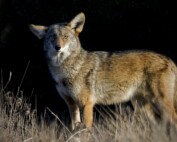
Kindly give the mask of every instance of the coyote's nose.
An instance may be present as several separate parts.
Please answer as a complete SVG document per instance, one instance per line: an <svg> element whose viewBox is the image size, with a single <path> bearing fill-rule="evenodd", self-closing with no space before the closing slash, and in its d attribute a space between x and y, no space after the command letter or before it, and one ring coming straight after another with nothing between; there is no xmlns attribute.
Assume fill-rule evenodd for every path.
<svg viewBox="0 0 177 142"><path fill-rule="evenodd" d="M55 49L58 51L59 51L61 47L57 45L55 45Z"/></svg>

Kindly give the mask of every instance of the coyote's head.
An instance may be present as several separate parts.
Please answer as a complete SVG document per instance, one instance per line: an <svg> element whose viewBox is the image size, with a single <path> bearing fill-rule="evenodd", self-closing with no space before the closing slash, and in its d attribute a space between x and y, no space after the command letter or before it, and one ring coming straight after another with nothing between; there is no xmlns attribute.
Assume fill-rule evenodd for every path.
<svg viewBox="0 0 177 142"><path fill-rule="evenodd" d="M80 49L80 44L78 36L81 31L82 31L85 21L85 17L84 13L81 13L76 16L67 24L62 24L58 23L47 27L48 26L36 25L32 24L30 25L30 29L39 39L43 39L44 37L44 50L46 54L46 58L50 61L51 61L54 66L58 66L68 57L72 54L77 53Z"/></svg>

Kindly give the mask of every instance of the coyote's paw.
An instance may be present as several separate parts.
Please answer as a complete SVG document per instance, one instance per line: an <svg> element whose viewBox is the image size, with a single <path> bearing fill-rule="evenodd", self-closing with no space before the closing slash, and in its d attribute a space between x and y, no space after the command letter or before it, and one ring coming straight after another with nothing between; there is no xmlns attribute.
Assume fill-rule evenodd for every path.
<svg viewBox="0 0 177 142"><path fill-rule="evenodd" d="M73 132L78 131L84 129L86 129L87 128L85 124L80 122L76 122L78 123L75 123L75 126Z"/></svg>
<svg viewBox="0 0 177 142"><path fill-rule="evenodd" d="M75 123L75 127L73 131L72 130L72 134L69 138L69 140L72 139L73 141L73 142L77 141L78 142L82 141L84 139L85 141L85 139L89 141L91 138L92 140L91 133L91 132L89 128L87 128L85 124L80 122L76 122L78 123Z"/></svg>

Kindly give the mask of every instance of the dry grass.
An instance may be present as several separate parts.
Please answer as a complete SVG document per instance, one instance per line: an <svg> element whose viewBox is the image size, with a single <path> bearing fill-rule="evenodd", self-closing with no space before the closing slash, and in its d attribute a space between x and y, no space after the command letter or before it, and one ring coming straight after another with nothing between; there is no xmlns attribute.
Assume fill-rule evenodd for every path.
<svg viewBox="0 0 177 142"><path fill-rule="evenodd" d="M153 124L148 120L144 114L139 114L138 112L129 110L128 108L121 108L121 106L116 106L114 110L108 108L102 107L97 108L97 115L95 114L95 118L93 130L91 132L83 128L73 132L70 131L51 110L47 108L46 112L52 114L57 119L49 124L46 123L44 118L39 122L37 122L37 118L35 114L35 111L30 109L30 105L25 101L25 98L23 98L23 94L17 94L18 97L14 97L12 92L5 92L1 90L0 97L1 97L0 104L0 142L70 142L74 141L89 142L108 142L106 141L117 142L119 141L124 142L158 142L176 142L177 138L176 132L173 128L171 131L170 136L167 136L165 129L163 125L157 125Z"/></svg>

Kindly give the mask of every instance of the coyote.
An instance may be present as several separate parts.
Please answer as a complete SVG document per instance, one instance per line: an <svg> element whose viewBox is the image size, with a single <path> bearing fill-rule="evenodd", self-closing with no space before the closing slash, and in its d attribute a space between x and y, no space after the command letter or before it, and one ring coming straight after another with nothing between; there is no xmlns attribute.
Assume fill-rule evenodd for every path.
<svg viewBox="0 0 177 142"><path fill-rule="evenodd" d="M174 62L170 59L160 54L149 51L136 50L111 53L102 51L87 51L82 48L79 38L79 35L83 29L85 21L85 17L84 13L79 13L68 23L55 24L48 26L36 25L32 24L29 26L31 31L40 39L44 39L44 51L51 76L56 83L56 88L59 94L65 101L69 109L71 120L71 129L75 129L81 123L80 112L82 109L85 126L91 129L93 121L93 107L97 104L109 105L129 101L135 104L135 102L146 111L148 116L153 120L164 120L167 122L173 122L174 125L177 124L177 116L176 112L177 108L177 87L177 68Z"/></svg>

